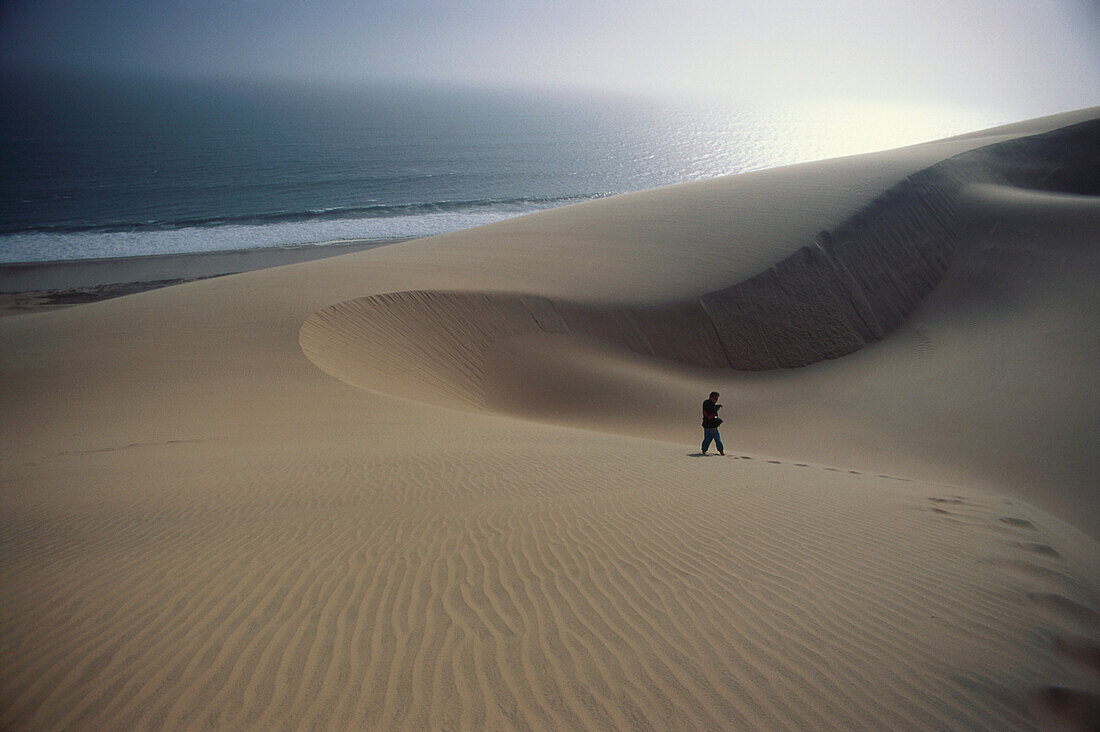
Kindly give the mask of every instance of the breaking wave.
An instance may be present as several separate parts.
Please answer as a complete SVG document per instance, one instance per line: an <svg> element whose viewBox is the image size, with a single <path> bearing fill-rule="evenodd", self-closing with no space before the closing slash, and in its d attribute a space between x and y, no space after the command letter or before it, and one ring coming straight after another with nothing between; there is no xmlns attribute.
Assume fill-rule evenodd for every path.
<svg viewBox="0 0 1100 732"><path fill-rule="evenodd" d="M104 224L93 226L57 226L0 235L0 261L14 262L66 260L232 250L359 241L425 237L482 225L582 200L578 198L515 198L504 200L443 201L402 205L381 205L228 217Z"/></svg>

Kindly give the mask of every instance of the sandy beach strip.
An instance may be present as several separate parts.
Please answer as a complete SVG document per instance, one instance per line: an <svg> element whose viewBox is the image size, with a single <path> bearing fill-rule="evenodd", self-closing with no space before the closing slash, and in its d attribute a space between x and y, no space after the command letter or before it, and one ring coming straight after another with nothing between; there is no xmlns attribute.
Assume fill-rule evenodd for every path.
<svg viewBox="0 0 1100 732"><path fill-rule="evenodd" d="M0 315L10 315L97 301L194 280L261 269L362 251L403 240L402 239L261 248L229 251L37 262L0 263Z"/></svg>
<svg viewBox="0 0 1100 732"><path fill-rule="evenodd" d="M580 204L437 237L0 319L0 588L0 726L9 729L313 728L432 729L1086 729L1100 716L1100 559L1097 492L1097 192L1089 188L1100 110L1090 109L893 151L746 174ZM726 457L699 455L699 403L714 388L722 393Z"/></svg>

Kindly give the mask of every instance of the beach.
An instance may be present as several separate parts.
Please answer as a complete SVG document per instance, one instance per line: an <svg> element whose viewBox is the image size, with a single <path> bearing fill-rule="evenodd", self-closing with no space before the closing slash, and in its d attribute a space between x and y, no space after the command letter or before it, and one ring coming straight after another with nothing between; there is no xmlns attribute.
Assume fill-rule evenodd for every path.
<svg viewBox="0 0 1100 732"><path fill-rule="evenodd" d="M39 311L98 301L195 280L268 268L355 252L392 243L401 239L341 242L332 244L271 247L210 252L13 263L0 263L0 316Z"/></svg>
<svg viewBox="0 0 1100 732"><path fill-rule="evenodd" d="M57 309L34 309L0 319L3 452L0 462L1 726L11 729L271 728L468 729L1022 729L1095 727L1100 715L1100 533L1097 292L1100 199L1094 183L1100 110L1092 108L889 151L781 167L598 199L460 231L301 262L270 259L251 271L211 255L175 260L167 275L134 262L118 282L188 281ZM9 290L62 292L104 286L92 263L48 266ZM722 394L726 457L699 454L699 404L714 389Z"/></svg>

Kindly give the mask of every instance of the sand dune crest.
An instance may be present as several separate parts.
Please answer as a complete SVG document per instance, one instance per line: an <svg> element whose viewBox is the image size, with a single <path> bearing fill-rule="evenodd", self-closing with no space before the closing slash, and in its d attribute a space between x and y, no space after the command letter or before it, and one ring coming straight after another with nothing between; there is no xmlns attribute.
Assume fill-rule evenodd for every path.
<svg viewBox="0 0 1100 732"><path fill-rule="evenodd" d="M1090 121L1018 140L997 143L963 153L907 177L830 232L825 232L761 274L690 300L636 304L591 304L533 294L420 291L374 295L330 306L305 321L299 338L306 355L325 370L355 385L457 405L486 406L482 386L486 350L496 341L535 333L564 334L636 354L694 367L751 370L797 367L847 355L897 329L941 280L959 240L959 229L974 218L960 218L957 200L963 190L1014 189L1020 183L1073 193L1086 193L1094 183L1089 173L1100 168L1095 142L1100 136L1100 121Z"/></svg>
<svg viewBox="0 0 1100 732"><path fill-rule="evenodd" d="M1100 686L1096 541L1080 532L1096 511L1096 197L1066 151L1086 152L1096 126L1066 130L1058 144L987 149L931 172L945 157L1097 117L1090 110L913 148L601 201L453 235L0 321L4 440L0 445L0 726L6 729L289 728L472 729L1028 729L1092 722ZM712 387L724 392L728 457L698 456L698 404ZM713 326L735 316L707 317L703 305L748 302L760 343ZM766 360L825 358L801 369L731 370L738 352Z"/></svg>

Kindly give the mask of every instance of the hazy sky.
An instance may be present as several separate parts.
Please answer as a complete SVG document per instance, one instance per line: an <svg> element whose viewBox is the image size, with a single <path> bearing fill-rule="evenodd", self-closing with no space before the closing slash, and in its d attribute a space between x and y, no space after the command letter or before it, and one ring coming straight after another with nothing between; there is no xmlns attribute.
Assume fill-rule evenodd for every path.
<svg viewBox="0 0 1100 732"><path fill-rule="evenodd" d="M1052 111L1100 103L1100 4L1092 0L750 0L746 2L709 0L392 0L0 0L0 61L6 68L49 67L135 71L183 76L324 79L408 79L470 82L489 85L605 88L632 92L678 91L747 99L823 96L851 99L1023 106Z"/></svg>

